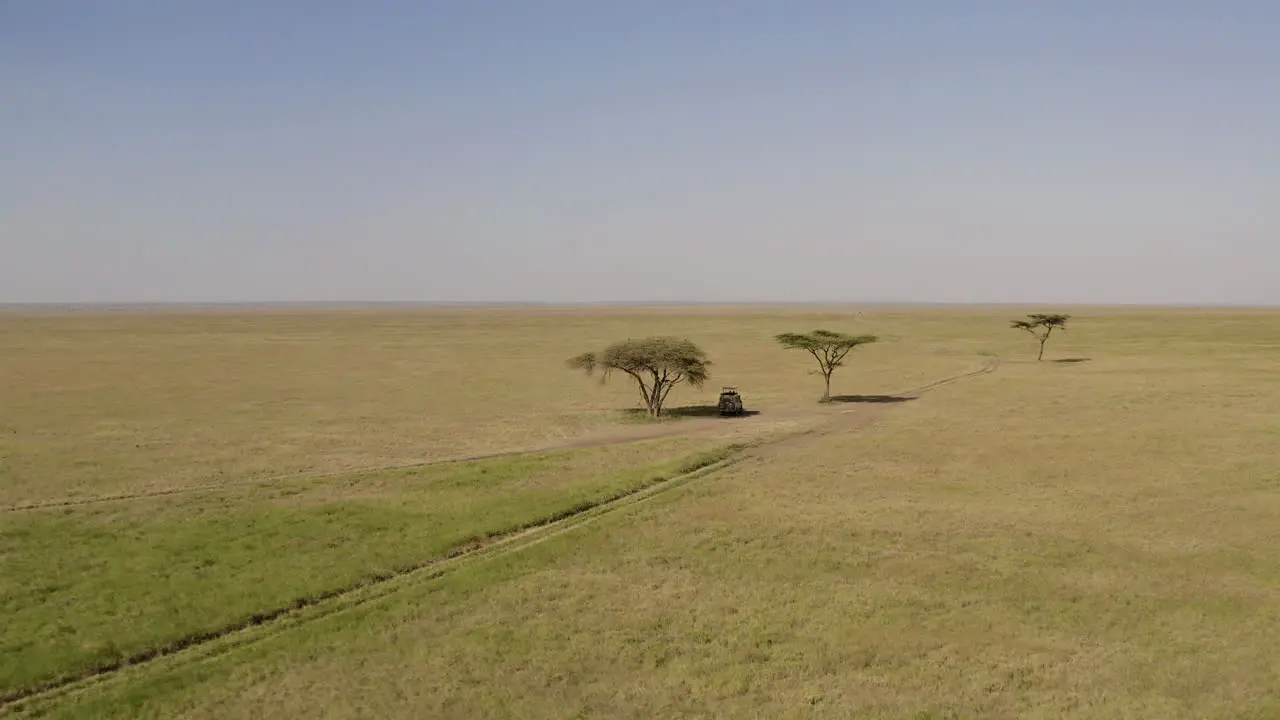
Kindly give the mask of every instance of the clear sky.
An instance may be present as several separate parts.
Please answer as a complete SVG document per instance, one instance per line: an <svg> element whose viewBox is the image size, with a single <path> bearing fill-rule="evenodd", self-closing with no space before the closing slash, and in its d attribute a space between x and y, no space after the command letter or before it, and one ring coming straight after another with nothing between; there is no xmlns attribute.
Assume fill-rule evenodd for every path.
<svg viewBox="0 0 1280 720"><path fill-rule="evenodd" d="M0 0L0 302L363 300L440 301L811 301L1280 303L1280 2L1218 0L898 1L428 0Z"/></svg>

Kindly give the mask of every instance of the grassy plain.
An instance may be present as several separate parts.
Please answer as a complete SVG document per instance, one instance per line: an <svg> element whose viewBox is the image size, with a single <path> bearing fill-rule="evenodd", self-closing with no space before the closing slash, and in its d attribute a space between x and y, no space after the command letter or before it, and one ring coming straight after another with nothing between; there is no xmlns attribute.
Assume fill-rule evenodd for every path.
<svg viewBox="0 0 1280 720"><path fill-rule="evenodd" d="M110 665L143 652L250 622L254 617L397 573L490 538L588 506L678 474L690 466L713 463L721 454L703 441L670 440L526 457L235 486L191 494L11 513L0 529L0 605L6 623L0 633L0 693ZM676 459L654 461L655 454Z"/></svg>
<svg viewBox="0 0 1280 720"><path fill-rule="evenodd" d="M559 454L546 465L501 474L505 482L549 486L537 501L502 503L503 483L487 496L470 465L223 486L191 494L0 515L0 562L50 565L40 577L57 612L29 612L31 579L0 577L6 607L28 612L22 631L6 634L5 662L17 637L48 648L52 618L110 631L170 623L166 610L194 602L191 581L130 595L130 586L184 565L189 540L215 564L222 602L193 610L188 618L203 621L244 595L239 612L377 568L432 557L486 527L505 527L583 497L598 498L751 430L754 434L797 427L820 388L802 359L770 346L777 332L824 326L883 335L835 377L837 394L889 394L974 367L987 353L1003 358L1000 370L896 404L874 425L857 432L823 435L751 459L515 553L494 556L412 584L377 601L280 629L196 663L179 653L15 709L64 717L1058 717L1268 718L1280 715L1280 312L1077 309L1071 330L1050 342L1047 358L1082 362L1028 361L1034 342L1006 328L1012 310L674 309L109 317L0 317L5 341L21 350L3 359L29 381L6 386L1 422L20 431L2 448L24 464L5 467L1 491L11 503L313 470L334 470L513 448L596 432L618 432L618 408L634 404L624 385L604 388L562 370L563 357L630 334L688 334L717 360L716 379L741 386L761 424L726 431ZM102 459L100 473L83 470L104 448L102 437L75 434L115 412L135 412L133 431L167 439ZM245 389L226 368L253 366L276 343L295 348ZM292 404L245 406L255 389L269 396L278 381ZM96 603L84 572L123 579ZM204 455L185 430L202 421L214 452ZM222 347L222 332L239 339L219 362L195 362ZM222 384L224 393L178 402L190 388ZM64 378L43 362L61 337ZM40 382L65 389L60 402L39 403ZM102 335L164 337L164 342L125 341L125 350ZM126 371L129 342L138 342L139 377ZM490 510L471 514L466 497L490 497ZM686 393L676 403L708 403L714 392ZM246 437L264 449L247 457L236 451ZM184 372L151 356L190 359Z"/></svg>
<svg viewBox="0 0 1280 720"><path fill-rule="evenodd" d="M624 337L662 333L687 336L705 346L715 362L713 382L740 383L750 404L772 408L809 407L821 391L804 360L771 345L770 334L808 325L848 323L854 311L768 311L737 309L583 311L579 310L464 310L460 311L224 312L0 314L0 448L0 506L72 497L160 490L301 473L331 473L549 445L618 425L618 408L635 407L635 389L618 382L602 387L565 369L564 359ZM849 392L896 390L964 366L968 354L927 335L908 335L867 351L843 387ZM700 391L676 390L671 404L714 403L716 387ZM931 323L924 318L885 326L887 333Z"/></svg>

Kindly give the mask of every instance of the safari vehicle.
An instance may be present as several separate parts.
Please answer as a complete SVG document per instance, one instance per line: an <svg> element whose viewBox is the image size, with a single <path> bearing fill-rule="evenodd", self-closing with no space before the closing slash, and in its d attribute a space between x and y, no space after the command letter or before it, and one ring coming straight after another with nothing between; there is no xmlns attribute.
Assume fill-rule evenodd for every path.
<svg viewBox="0 0 1280 720"><path fill-rule="evenodd" d="M722 388L719 398L718 405L719 414L723 416L732 415L741 415L744 411L744 407L742 399L736 387L731 387L727 386Z"/></svg>

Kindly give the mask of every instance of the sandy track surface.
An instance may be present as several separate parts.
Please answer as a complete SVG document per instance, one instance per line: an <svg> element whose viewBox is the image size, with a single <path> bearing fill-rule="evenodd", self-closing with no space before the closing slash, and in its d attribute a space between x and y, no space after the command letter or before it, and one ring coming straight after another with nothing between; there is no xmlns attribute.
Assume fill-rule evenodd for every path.
<svg viewBox="0 0 1280 720"><path fill-rule="evenodd" d="M942 379L923 386L890 395L872 396L854 401L845 401L808 408L789 408L741 417L684 419L629 427L614 428L531 449L465 457L441 462L457 462L567 450L584 449L673 437L696 437L731 432L744 435L756 435L772 426L781 425L799 426L810 430L760 446L776 447L817 434L826 434L854 429L878 418L896 404L917 399L930 390L965 379L994 372L998 368L999 358L992 358L975 370Z"/></svg>

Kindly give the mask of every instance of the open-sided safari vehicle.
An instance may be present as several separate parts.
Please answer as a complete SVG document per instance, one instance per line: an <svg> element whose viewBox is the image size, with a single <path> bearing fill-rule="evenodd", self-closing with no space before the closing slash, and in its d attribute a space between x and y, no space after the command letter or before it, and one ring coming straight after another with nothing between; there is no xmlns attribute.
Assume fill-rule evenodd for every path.
<svg viewBox="0 0 1280 720"><path fill-rule="evenodd" d="M722 388L719 398L718 405L719 412L722 416L733 415L741 415L744 411L744 407L742 399L736 388L727 386Z"/></svg>

